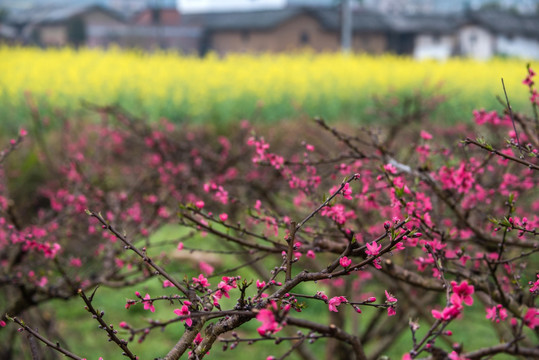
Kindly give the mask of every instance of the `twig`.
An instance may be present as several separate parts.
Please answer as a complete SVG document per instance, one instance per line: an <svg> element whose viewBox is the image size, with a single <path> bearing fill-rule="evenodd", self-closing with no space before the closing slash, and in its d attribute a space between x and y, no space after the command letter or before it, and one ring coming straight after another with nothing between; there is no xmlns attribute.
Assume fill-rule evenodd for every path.
<svg viewBox="0 0 539 360"><path fill-rule="evenodd" d="M493 153L506 159L509 160L519 163L528 167L531 169L535 170L539 170L539 166L525 160L509 155L503 153L497 150L484 145L476 141L469 138L466 138L464 141L465 144L472 144L477 146L483 149Z"/></svg>
<svg viewBox="0 0 539 360"><path fill-rule="evenodd" d="M305 335L301 335L303 336L300 336L297 342L293 344L293 346L286 352L280 357L279 356L278 360L283 360L290 355L291 355L294 350L298 348L302 345L306 338Z"/></svg>
<svg viewBox="0 0 539 360"><path fill-rule="evenodd" d="M37 345L36 339L33 335L29 333L27 336L28 342L29 342L32 359L33 360L40 360L41 358L38 343Z"/></svg>
<svg viewBox="0 0 539 360"><path fill-rule="evenodd" d="M248 342L252 343L261 341L265 341L269 340L274 341L277 343L288 340L300 340L305 338L305 335L299 335L297 336L286 336L280 337L274 336L270 336L254 338L243 338L235 337L231 339L220 339L219 341L226 344L230 343L241 342ZM308 338L317 339L327 337L327 335L312 335Z"/></svg>
<svg viewBox="0 0 539 360"><path fill-rule="evenodd" d="M232 273L244 267L252 265L270 255L271 254L263 254L245 263L239 265L233 268L227 269L207 277L210 278L214 278L219 277L228 273Z"/></svg>
<svg viewBox="0 0 539 360"><path fill-rule="evenodd" d="M87 214L97 219L103 226L103 228L108 230L115 235L116 239L117 238L125 244L125 249L134 251L137 255L143 259L147 264L156 270L158 275L162 275L193 302L199 300L194 291L188 289L182 285L174 278L170 275L162 268L158 265L153 262L153 260L127 240L125 236L121 234L111 225L104 219L100 213L96 213L89 210L87 210Z"/></svg>
<svg viewBox="0 0 539 360"><path fill-rule="evenodd" d="M514 261L528 256L533 254L537 252L539 252L539 248L526 252L522 252L519 256L515 256L515 257L503 260L493 261L491 261L491 264L505 264L510 263Z"/></svg>
<svg viewBox="0 0 539 360"><path fill-rule="evenodd" d="M508 111L511 119L517 142L517 145L519 148L520 151L520 142L518 134L516 127L514 118L511 106L509 102L508 96L506 90L503 78L501 78L502 85L506 101Z"/></svg>
<svg viewBox="0 0 539 360"><path fill-rule="evenodd" d="M307 328L311 330L315 331L321 334L327 334L332 337L351 345L354 353L358 360L366 360L367 358L365 354L363 346L359 338L350 334L346 332L342 329L332 324L328 326L307 320L289 317L287 320L287 324L300 327Z"/></svg>
<svg viewBox="0 0 539 360"><path fill-rule="evenodd" d="M284 250L284 248L278 249L280 248L266 246L254 243L252 243L238 237L233 236L224 232L217 230L210 226L198 220L189 214L183 212L181 216L189 220L205 231L216 235L220 237L231 241L246 247L268 252L273 253L279 253Z"/></svg>
<svg viewBox="0 0 539 360"><path fill-rule="evenodd" d="M41 335L39 333L28 326L21 320L16 317L10 318L8 315L8 318L22 327L26 331L34 337L51 348L61 353L67 357L77 360L83 360L83 358L61 347L59 343L55 344Z"/></svg>
<svg viewBox="0 0 539 360"><path fill-rule="evenodd" d="M209 320L226 317L234 315L241 315L254 317L255 315L254 311L240 310L224 310L222 311L215 311L211 312L207 311L192 313L188 315L182 315L166 321L151 320L149 326L141 328L130 328L129 330L132 335L139 333L144 333L155 328L163 328L173 323L179 322L183 321L187 319L197 319L204 318L204 320Z"/></svg>
<svg viewBox="0 0 539 360"><path fill-rule="evenodd" d="M0 165L2 165L2 164L5 160L16 148L22 141L24 137L19 135L15 142L11 143L8 149L0 151Z"/></svg>
<svg viewBox="0 0 539 360"><path fill-rule="evenodd" d="M358 176L359 175L355 174L346 181L342 182L339 188L327 199L322 204L299 223L296 226L296 232L308 221L313 217L343 190L345 184L352 182L354 180L358 179Z"/></svg>
<svg viewBox="0 0 539 360"><path fill-rule="evenodd" d="M292 263L292 259L294 255L294 247L295 237L296 233L299 228L297 226L295 222L291 222L290 225L289 235L286 239L288 247L287 249L286 264L286 268L285 281L289 281L291 279Z"/></svg>
<svg viewBox="0 0 539 360"><path fill-rule="evenodd" d="M531 348L519 346L516 346L515 340L517 341L522 339L521 337L510 342L489 347L466 353L462 355L463 358L472 359L480 359L486 356L490 355L494 355L500 353L505 353L519 356L523 356L530 359L535 358L535 359L539 358L539 347Z"/></svg>
<svg viewBox="0 0 539 360"><path fill-rule="evenodd" d="M127 346L127 340L119 339L116 335L116 331L103 320L104 312L100 312L92 306L92 301L93 297L97 288L96 288L89 299L81 288L78 292L85 303L87 311L91 313L95 319L99 322L101 328L107 332L109 339L118 345L123 351L122 355L123 355L133 360L137 360L137 357L131 352Z"/></svg>
<svg viewBox="0 0 539 360"><path fill-rule="evenodd" d="M330 128L322 118L318 117L317 117L313 120L324 129L328 131L340 141L345 144L345 145L356 153L360 159L363 158L368 158L368 156L364 154L364 153L351 143L350 139L333 128Z"/></svg>
<svg viewBox="0 0 539 360"><path fill-rule="evenodd" d="M445 270L442 263L442 259L438 257L431 245L429 243L425 243L425 245L424 245L426 249L430 254L433 258L435 267L438 271L440 274L441 279L443 283L443 287L445 288L446 292L446 299L449 304L450 300L451 292L451 287L449 283L445 277Z"/></svg>

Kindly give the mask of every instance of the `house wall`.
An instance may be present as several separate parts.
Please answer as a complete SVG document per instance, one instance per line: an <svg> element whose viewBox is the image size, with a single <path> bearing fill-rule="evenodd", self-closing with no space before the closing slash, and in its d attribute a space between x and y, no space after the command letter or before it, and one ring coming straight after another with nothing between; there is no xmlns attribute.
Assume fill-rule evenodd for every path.
<svg viewBox="0 0 539 360"><path fill-rule="evenodd" d="M158 9L159 14L158 17L159 24L163 25L174 26L180 25L181 18L181 14L175 9ZM154 25L154 15L152 9L145 9L139 13L133 21L134 24L141 25Z"/></svg>
<svg viewBox="0 0 539 360"><path fill-rule="evenodd" d="M185 53L196 54L199 50L199 41L202 31L199 27L160 26L142 26L132 25L129 29L128 33L121 37L121 43L123 46L141 48L151 50L158 48L171 48Z"/></svg>
<svg viewBox="0 0 539 360"><path fill-rule="evenodd" d="M117 43L122 46L133 46L151 49L156 47L175 48L187 52L195 52L200 48L212 50L222 54L230 52L280 52L308 47L318 51L340 51L340 33L336 31L327 31L310 12L303 13L278 25L274 28L265 30L234 30L209 32L207 38L203 36L204 29L199 25L185 26L181 24L181 15L176 9L162 10L161 25L154 25L151 10L141 12L135 24L128 25L105 11L94 8L74 18L58 23L29 24L23 31L24 37L32 39L45 46L63 46L74 40L67 31L80 23L75 20L81 19L84 24L85 45L91 47L106 46L111 43ZM352 35L352 51L379 54L390 51L400 54L409 54L418 59L432 58L437 59L445 59L454 55L466 56L478 59L487 59L497 54L502 55L539 59L539 39L515 35L492 34L486 26L469 21L453 33L437 36L427 33L409 33L357 32Z"/></svg>
<svg viewBox="0 0 539 360"><path fill-rule="evenodd" d="M64 25L44 25L39 28L38 33L38 38L41 44L45 46L63 46L67 44L68 40L67 27Z"/></svg>
<svg viewBox="0 0 539 360"><path fill-rule="evenodd" d="M229 52L280 52L308 47L318 51L335 51L339 49L339 39L337 34L325 31L313 17L306 15L300 15L286 22L275 28L264 31L258 30L240 30L216 32L211 34L210 43L210 49L222 54Z"/></svg>
<svg viewBox="0 0 539 360"><path fill-rule="evenodd" d="M365 33L357 34L357 33L353 35L352 44L352 51L360 53L381 54L388 50L388 42L387 35L382 33Z"/></svg>
<svg viewBox="0 0 539 360"><path fill-rule="evenodd" d="M460 28L458 32L459 50L460 55L470 57L481 60L485 60L493 56L495 52L494 45L494 37L487 29L474 25L468 25Z"/></svg>
<svg viewBox="0 0 539 360"><path fill-rule="evenodd" d="M535 39L519 36L507 36L501 35L496 37L496 46L497 54L501 55L522 57L532 59L539 59L539 39Z"/></svg>
<svg viewBox="0 0 539 360"><path fill-rule="evenodd" d="M418 60L425 59L431 59L444 60L449 58L454 53L455 39L452 35L418 34L414 40L414 48L413 57Z"/></svg>
<svg viewBox="0 0 539 360"><path fill-rule="evenodd" d="M199 40L202 35L202 30L201 26L193 25L186 26L181 23L182 16L175 8L170 9L158 9L159 13L158 18L154 18L154 10L150 9L146 9L140 12L133 20L128 33L122 38L124 46L142 48L150 50L157 48L171 48L182 51L184 53L198 53L199 49Z"/></svg>
<svg viewBox="0 0 539 360"><path fill-rule="evenodd" d="M86 46L93 47L105 46L112 42L116 42L127 33L128 28L126 24L115 18L107 14L97 10L86 13L82 15L83 20L86 26Z"/></svg>

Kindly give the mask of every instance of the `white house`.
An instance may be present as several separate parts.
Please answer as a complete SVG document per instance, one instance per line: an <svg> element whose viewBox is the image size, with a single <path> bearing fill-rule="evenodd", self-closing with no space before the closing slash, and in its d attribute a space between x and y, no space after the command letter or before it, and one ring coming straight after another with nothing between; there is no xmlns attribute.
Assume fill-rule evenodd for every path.
<svg viewBox="0 0 539 360"><path fill-rule="evenodd" d="M462 56L469 57L480 60L485 60L491 58L495 53L495 36L486 28L479 25L468 24L460 27L457 35L459 47L458 54Z"/></svg>
<svg viewBox="0 0 539 360"><path fill-rule="evenodd" d="M534 59L539 59L539 39L537 38L528 37L521 35L499 35L496 39L496 48L499 55L520 57Z"/></svg>
<svg viewBox="0 0 539 360"><path fill-rule="evenodd" d="M418 60L429 59L444 60L452 56L455 48L455 37L450 34L418 34L414 40L414 48L413 57Z"/></svg>
<svg viewBox="0 0 539 360"><path fill-rule="evenodd" d="M426 59L431 59L444 60L455 54L456 45L455 30L456 32L458 22L456 17L449 15L442 15L438 14L424 15L420 14L418 15L390 15L385 18L387 22L390 30L393 34L408 34L412 41L408 54L419 60Z"/></svg>
<svg viewBox="0 0 539 360"><path fill-rule="evenodd" d="M459 55L467 56L479 59L487 59L495 55L510 56L539 59L539 19L535 16L520 15L506 12L488 11L468 13L458 28Z"/></svg>

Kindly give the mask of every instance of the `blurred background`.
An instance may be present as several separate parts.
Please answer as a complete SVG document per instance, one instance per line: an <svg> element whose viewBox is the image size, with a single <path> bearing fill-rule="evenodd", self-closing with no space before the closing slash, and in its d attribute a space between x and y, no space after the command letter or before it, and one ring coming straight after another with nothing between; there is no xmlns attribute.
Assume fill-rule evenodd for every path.
<svg viewBox="0 0 539 360"><path fill-rule="evenodd" d="M521 84L527 64L539 60L539 0L488 1L484 0L340 0L73 0L0 0L0 94L1 124L15 129L33 116L29 110L34 104L42 116L54 123L59 114L81 117L91 116L80 103L87 102L103 105L117 104L143 118L154 120L165 117L176 123L200 123L224 125L243 119L262 123L320 116L328 120L361 123L380 121L372 116L386 99L405 106L419 97L435 101L437 105L429 108L430 120L448 124L471 120L473 109L499 109L500 78L504 78L514 106L525 111L529 109L529 89Z"/></svg>
<svg viewBox="0 0 539 360"><path fill-rule="evenodd" d="M539 58L539 0L507 0L499 1L477 0L361 0L228 0L82 0L72 1L50 0L2 0L0 4L0 36L3 42L46 47L55 46L69 46L105 47L115 44L121 47L151 49L175 49L183 53L203 55L210 51L225 54L232 52L281 52L308 47L317 51L334 51L340 49L371 54L391 53L409 55L417 59L429 58L446 59L452 56L466 56L484 60L496 55Z"/></svg>

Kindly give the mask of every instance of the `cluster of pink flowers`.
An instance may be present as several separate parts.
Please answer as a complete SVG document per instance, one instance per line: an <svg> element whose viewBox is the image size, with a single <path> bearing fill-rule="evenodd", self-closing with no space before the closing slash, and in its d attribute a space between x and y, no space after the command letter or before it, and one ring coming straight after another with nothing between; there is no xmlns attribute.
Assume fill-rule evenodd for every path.
<svg viewBox="0 0 539 360"><path fill-rule="evenodd" d="M490 308L486 308L486 318L489 319L494 322L498 323L501 321L503 321L508 317L507 310L500 304L497 305Z"/></svg>
<svg viewBox="0 0 539 360"><path fill-rule="evenodd" d="M382 245L377 243L378 242L374 241L373 242L369 244L369 243L366 244L367 250L364 252L368 255L373 256L377 256L379 253L382 247Z"/></svg>
<svg viewBox="0 0 539 360"><path fill-rule="evenodd" d="M211 265L203 261L200 261L199 264L200 271L207 275L208 276L212 275L214 271L214 267Z"/></svg>
<svg viewBox="0 0 539 360"><path fill-rule="evenodd" d="M351 264L352 262L353 261L345 256L342 256L339 261L340 265L344 268L348 268Z"/></svg>
<svg viewBox="0 0 539 360"><path fill-rule="evenodd" d="M337 203L337 204L325 206L320 212L320 215L330 218L339 224L343 224L348 220L356 218L356 213L352 210L347 210L343 204Z"/></svg>
<svg viewBox="0 0 539 360"><path fill-rule="evenodd" d="M537 327L539 327L539 308L529 308L525 314L523 318L523 321L526 326L533 330Z"/></svg>
<svg viewBox="0 0 539 360"><path fill-rule="evenodd" d="M226 222L228 218L228 214L224 213L222 213L219 215L219 219L223 222Z"/></svg>
<svg viewBox="0 0 539 360"><path fill-rule="evenodd" d="M256 286L258 290L264 289L266 286L266 282L264 281L260 281L258 278L256 281Z"/></svg>
<svg viewBox="0 0 539 360"><path fill-rule="evenodd" d="M438 174L438 178L442 184L444 189L456 189L460 193L467 193L471 189L475 182L475 179L473 175L473 169L469 169L463 161L457 169L444 166L441 167Z"/></svg>
<svg viewBox="0 0 539 360"><path fill-rule="evenodd" d="M218 302L223 296L227 298L230 298L229 291L235 288L237 288L237 284L236 281L240 278L238 277L230 277L224 276L218 285L218 290L215 292L214 297L214 304L218 304Z"/></svg>
<svg viewBox="0 0 539 360"><path fill-rule="evenodd" d="M530 280L530 287L529 292L535 295L539 293L539 274L536 275L537 279L535 282L531 282Z"/></svg>
<svg viewBox="0 0 539 360"><path fill-rule="evenodd" d="M322 291L318 291L315 296L315 297L323 300L326 301L328 300L328 296Z"/></svg>
<svg viewBox="0 0 539 360"><path fill-rule="evenodd" d="M36 250L42 252L44 257L50 259L54 259L61 249L61 245L57 243L52 243L52 244L48 242L42 243L32 239L29 239L24 242L23 249L25 251Z"/></svg>
<svg viewBox="0 0 539 360"><path fill-rule="evenodd" d="M191 304L188 300L184 301L182 306L181 309L175 309L173 312L178 316L185 317L190 315L191 313L189 309L189 307ZM188 325L186 326L191 326L192 324L192 319L188 317L182 320Z"/></svg>
<svg viewBox="0 0 539 360"><path fill-rule="evenodd" d="M351 188L349 183L345 183L345 184L342 190L342 194L344 199L352 200L352 188Z"/></svg>
<svg viewBox="0 0 539 360"><path fill-rule="evenodd" d="M525 85L531 88L534 84L533 78L536 74L530 66L528 69L528 73L526 77L522 82Z"/></svg>
<svg viewBox="0 0 539 360"><path fill-rule="evenodd" d="M397 298L390 293L386 290L385 289L386 303L388 305L389 305L387 309L388 316L392 316L396 314L395 305L398 301Z"/></svg>
<svg viewBox="0 0 539 360"><path fill-rule="evenodd" d="M338 312L338 306L342 304L343 303L348 303L348 300L343 296L337 296L330 299L329 298L328 305L329 311Z"/></svg>
<svg viewBox="0 0 539 360"><path fill-rule="evenodd" d="M473 114L475 121L478 125L482 125L486 123L489 124L493 125L508 124L507 120L511 120L507 118L501 118L499 117L497 112L495 111L490 111L488 112L483 109L480 110L475 110L474 109Z"/></svg>
<svg viewBox="0 0 539 360"><path fill-rule="evenodd" d="M273 311L269 309L261 309L255 318L263 324L257 328L258 333L262 336L268 336L275 333L279 332L282 328L276 320Z"/></svg>
<svg viewBox="0 0 539 360"><path fill-rule="evenodd" d="M257 328L257 332L262 336L270 336L280 331L286 323L284 321L292 306L288 303L284 305L279 309L279 307L275 301L271 300L268 307L260 310L255 318L263 324ZM280 322L276 319L278 318L282 319Z"/></svg>
<svg viewBox="0 0 539 360"><path fill-rule="evenodd" d="M224 205L228 204L229 200L229 196L228 191L226 191L222 185L218 185L214 182L209 182L211 183L205 183L203 186L203 190L207 193L212 193L216 201ZM236 176L228 173L227 178L233 178Z"/></svg>
<svg viewBox="0 0 539 360"><path fill-rule="evenodd" d="M282 169L284 162L284 157L275 154L267 152L269 148L269 144L265 142L263 138L258 140L252 137L247 140L247 145L255 147L255 151L256 155L251 159L255 163L263 162L265 161L278 170Z"/></svg>
<svg viewBox="0 0 539 360"><path fill-rule="evenodd" d="M431 312L433 317L440 320L446 321L451 320L455 318L461 314L463 308L462 303L469 306L473 305L473 299L471 295L474 293L474 285L468 285L467 281L462 281L459 285L454 281L451 282L453 292L450 298L449 304L441 312L434 309Z"/></svg>
<svg viewBox="0 0 539 360"><path fill-rule="evenodd" d="M204 288L208 287L211 285L208 281L207 278L204 277L203 274L199 274L198 278L193 277L192 279L193 283L195 286L198 285Z"/></svg>
<svg viewBox="0 0 539 360"><path fill-rule="evenodd" d="M539 105L539 94L537 90L538 89L533 89L532 92L530 99L530 101L534 104Z"/></svg>
<svg viewBox="0 0 539 360"><path fill-rule="evenodd" d="M144 298L143 302L144 306L144 310L150 310L151 312L155 312L155 308L151 299L150 295L147 293Z"/></svg>

